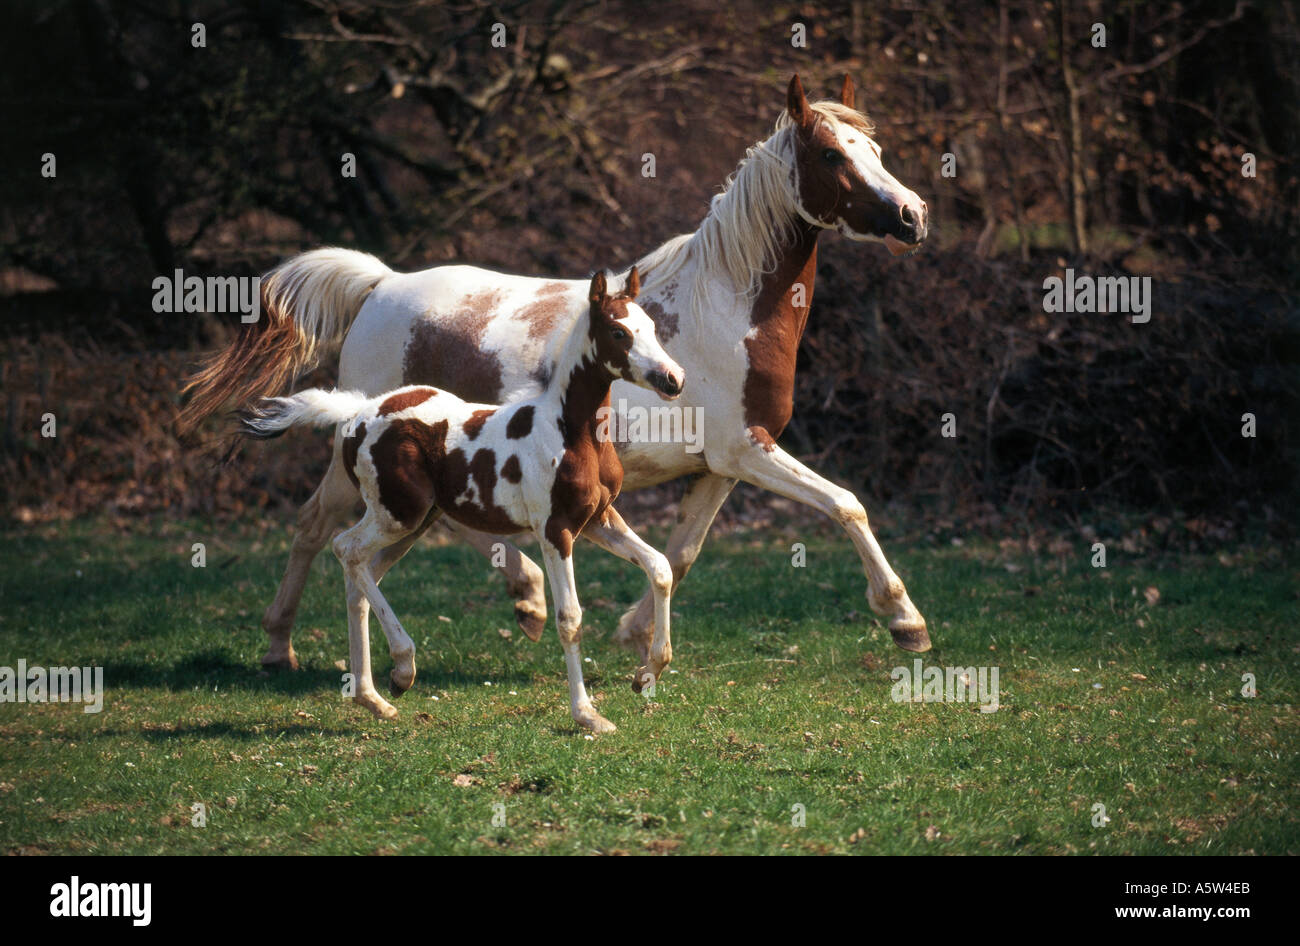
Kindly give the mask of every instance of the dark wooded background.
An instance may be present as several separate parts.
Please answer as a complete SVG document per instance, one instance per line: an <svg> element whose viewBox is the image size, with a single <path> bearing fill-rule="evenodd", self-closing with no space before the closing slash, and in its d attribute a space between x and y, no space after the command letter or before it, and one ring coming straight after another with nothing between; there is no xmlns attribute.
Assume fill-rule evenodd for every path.
<svg viewBox="0 0 1300 946"><path fill-rule="evenodd" d="M857 103L877 121L887 167L931 204L932 240L906 261L832 235L823 239L816 299L801 357L796 416L782 444L869 497L948 517L992 511L1081 517L1106 504L1232 522L1286 523L1296 493L1297 239L1300 234L1300 26L1294 4L1203 0L1178 3L913 0L786 4L691 2L170 2L73 0L14 5L0 41L4 135L0 136L0 310L5 411L0 492L6 518L31 521L95 511L232 513L304 499L329 455L319 433L247 453L219 472L208 455L183 452L167 431L182 373L201 350L225 343L235 316L155 315L149 283L159 274L257 274L297 251L329 242L373 251L399 270L455 259L523 272L584 276L598 265L621 265L695 224L748 145L768 135L796 69L812 97L830 97L847 71L858 81ZM1152 275L1155 298L1150 324L1133 326L1124 315L1044 314L1042 280L1071 266L1084 273ZM58 438L39 436L44 411L59 417ZM956 415L959 437L940 438L940 415ZM57 155L57 178L40 177L42 154ZM1258 438L1240 436L1244 412L1257 415ZM358 177L341 177L342 153L356 154ZM791 46L792 24L805 24L808 48ZM490 45L495 22L507 26L507 48ZM191 46L193 23L205 24L206 49ZM943 154L956 155L956 178L940 175ZM656 155L657 176L641 176L643 153ZM1241 175L1244 152L1256 155L1257 177ZM1105 24L1106 48L1092 46L1092 23Z"/></svg>

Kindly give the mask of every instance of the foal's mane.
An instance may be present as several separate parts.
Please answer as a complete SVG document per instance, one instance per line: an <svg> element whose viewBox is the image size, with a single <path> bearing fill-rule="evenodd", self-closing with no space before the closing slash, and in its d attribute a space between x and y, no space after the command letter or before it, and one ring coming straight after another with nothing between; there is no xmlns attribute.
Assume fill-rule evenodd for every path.
<svg viewBox="0 0 1300 946"><path fill-rule="evenodd" d="M752 145L711 203L709 213L694 232L676 235L638 261L645 288L652 291L666 283L690 261L697 266L695 282L689 287L691 316L702 326L706 302L701 293L708 279L726 277L741 292L747 304L751 304L759 292L763 276L774 271L779 253L793 239L797 214L794 196L795 125L787 110L783 109L769 138ZM811 104L815 120L846 124L870 136L876 128L865 115L836 101L826 100Z"/></svg>

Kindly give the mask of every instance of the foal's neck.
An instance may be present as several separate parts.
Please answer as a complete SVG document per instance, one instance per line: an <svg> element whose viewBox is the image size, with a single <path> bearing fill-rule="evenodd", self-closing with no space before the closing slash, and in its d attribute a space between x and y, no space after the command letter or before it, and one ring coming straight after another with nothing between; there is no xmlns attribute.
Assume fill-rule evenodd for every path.
<svg viewBox="0 0 1300 946"><path fill-rule="evenodd" d="M599 409L608 402L610 387L614 379L608 368L599 362L591 334L591 315L589 311L577 320L555 366L546 389L540 397L558 411L561 433L566 447L571 448L583 442L595 443Z"/></svg>

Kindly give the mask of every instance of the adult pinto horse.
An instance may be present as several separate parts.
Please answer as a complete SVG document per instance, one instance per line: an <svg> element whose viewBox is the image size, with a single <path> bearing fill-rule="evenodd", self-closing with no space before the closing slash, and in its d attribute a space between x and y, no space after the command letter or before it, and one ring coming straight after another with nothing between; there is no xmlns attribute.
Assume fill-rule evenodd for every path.
<svg viewBox="0 0 1300 946"><path fill-rule="evenodd" d="M895 255L916 249L927 236L927 205L884 170L870 120L854 109L853 83L845 76L839 101L808 102L797 74L788 85L786 106L769 138L750 148L695 232L674 237L636 262L644 280L638 301L656 322L659 339L689 378L679 402L702 418L702 450L687 452L685 443L618 443L626 491L691 475L667 549L676 587L691 567L720 506L739 479L806 504L834 518L847 531L864 565L871 609L887 617L893 638L902 649L920 652L931 648L926 625L870 530L865 509L853 494L819 476L776 445L792 415L797 350L813 298L818 236L830 228L855 241L884 242ZM232 397L242 404L281 388L299 371L316 363L321 345L343 338L337 386L372 396L406 384L445 387L470 402L499 403L535 393L547 381L542 375L548 338L566 331L587 308L587 281L523 277L462 265L446 265L411 274L397 274L370 255L325 248L290 259L262 280L263 316L193 377L186 388L195 392L177 422L183 436ZM297 667L290 632L311 563L359 501L342 461L343 438L336 434L333 460L317 490L301 510L286 572L262 622L271 642L262 664ZM506 575L520 627L536 641L546 620L543 571L506 540L455 526L455 531L486 555L504 547ZM653 627L654 599L649 591L621 620L615 639L637 646L644 659ZM649 414L655 395L620 380L612 399Z"/></svg>

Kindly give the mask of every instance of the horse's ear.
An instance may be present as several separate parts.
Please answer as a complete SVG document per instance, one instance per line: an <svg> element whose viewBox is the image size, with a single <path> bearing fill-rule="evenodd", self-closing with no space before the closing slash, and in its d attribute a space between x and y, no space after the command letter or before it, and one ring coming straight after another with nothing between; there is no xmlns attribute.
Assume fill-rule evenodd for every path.
<svg viewBox="0 0 1300 946"><path fill-rule="evenodd" d="M594 303L599 304L603 302L607 295L607 287L605 274L603 268L594 274L591 281L589 295L590 301Z"/></svg>
<svg viewBox="0 0 1300 946"><path fill-rule="evenodd" d="M855 98L853 82L850 75L846 73L843 78L842 86L840 94L841 103L845 106L851 109L855 109Z"/></svg>
<svg viewBox="0 0 1300 946"><path fill-rule="evenodd" d="M794 122L801 128L806 128L812 121L812 111L804 92L800 79L796 73L792 77L787 90L787 109Z"/></svg>
<svg viewBox="0 0 1300 946"><path fill-rule="evenodd" d="M624 296L630 300L634 300L639 293L640 289L640 280L637 266L634 265L631 270L627 278L626 286L624 292Z"/></svg>

